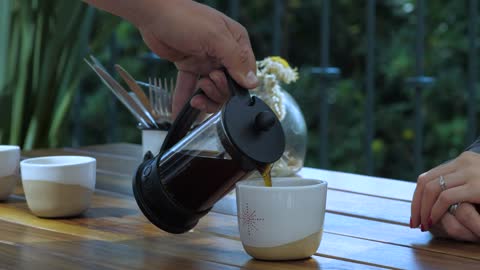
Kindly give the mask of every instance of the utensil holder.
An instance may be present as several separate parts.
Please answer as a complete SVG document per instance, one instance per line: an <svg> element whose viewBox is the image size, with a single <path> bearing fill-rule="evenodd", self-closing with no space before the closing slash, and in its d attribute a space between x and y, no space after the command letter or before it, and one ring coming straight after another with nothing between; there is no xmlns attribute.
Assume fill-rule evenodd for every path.
<svg viewBox="0 0 480 270"><path fill-rule="evenodd" d="M168 132L167 128L154 129L144 128L142 130L141 128L142 136L142 158L149 150L153 155L157 155L159 151Z"/></svg>

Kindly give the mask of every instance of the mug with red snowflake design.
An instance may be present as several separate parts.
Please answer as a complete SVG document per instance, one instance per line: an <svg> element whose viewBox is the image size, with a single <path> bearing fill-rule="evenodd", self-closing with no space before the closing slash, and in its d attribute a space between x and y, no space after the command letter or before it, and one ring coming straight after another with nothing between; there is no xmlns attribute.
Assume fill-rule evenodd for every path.
<svg viewBox="0 0 480 270"><path fill-rule="evenodd" d="M327 182L321 180L286 177L287 178L274 178L272 187L265 187L262 179L245 180L237 183L236 188L238 223L241 241L246 252L254 258L265 260L290 260L308 258L316 252L320 244L322 236L326 205Z"/></svg>

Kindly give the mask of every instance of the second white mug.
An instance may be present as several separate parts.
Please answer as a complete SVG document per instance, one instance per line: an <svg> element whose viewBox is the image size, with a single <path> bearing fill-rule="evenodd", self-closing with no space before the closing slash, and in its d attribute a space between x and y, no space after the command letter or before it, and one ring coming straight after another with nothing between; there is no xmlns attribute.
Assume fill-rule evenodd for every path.
<svg viewBox="0 0 480 270"><path fill-rule="evenodd" d="M66 217L78 215L87 210L90 205L95 187L96 177L96 161L94 158L82 156L50 156L45 157L26 159L21 162L22 181L28 208L36 215L42 217Z"/></svg>
<svg viewBox="0 0 480 270"><path fill-rule="evenodd" d="M20 146L8 145L0 145L0 200L6 200L12 192L19 178Z"/></svg>

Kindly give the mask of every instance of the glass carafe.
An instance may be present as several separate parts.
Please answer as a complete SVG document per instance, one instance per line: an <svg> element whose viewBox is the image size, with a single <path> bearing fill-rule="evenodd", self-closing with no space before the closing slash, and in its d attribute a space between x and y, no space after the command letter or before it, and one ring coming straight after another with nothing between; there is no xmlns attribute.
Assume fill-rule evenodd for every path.
<svg viewBox="0 0 480 270"><path fill-rule="evenodd" d="M194 227L200 218L206 214L218 200L234 188L235 183L246 177L252 172L276 161L282 156L285 146L285 138L280 122L271 109L259 98L250 96L249 92L238 85L227 74L227 79L232 95L219 112L215 113L192 130L191 126L199 115L199 111L191 107L189 101L184 107L170 129L158 155L154 157L149 153L145 154L144 161L139 167L133 182L134 193L136 200L146 217L157 226L166 231L174 233L182 233ZM200 89L193 95L202 94Z"/></svg>

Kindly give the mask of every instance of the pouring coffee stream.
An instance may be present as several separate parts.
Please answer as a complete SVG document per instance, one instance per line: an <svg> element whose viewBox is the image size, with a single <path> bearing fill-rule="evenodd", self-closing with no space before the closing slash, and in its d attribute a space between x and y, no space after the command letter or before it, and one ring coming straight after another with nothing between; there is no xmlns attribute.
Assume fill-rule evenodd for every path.
<svg viewBox="0 0 480 270"><path fill-rule="evenodd" d="M232 95L219 112L214 114L193 129L190 129L200 113L187 102L172 125L157 156L153 156L149 151L145 156L143 163L139 166L133 181L133 189L135 198L144 215L156 226L170 233L183 233L193 228L201 217L208 213L214 204L234 188L236 183L258 169L264 177L270 174L271 164L282 156L285 146L285 138L280 122L272 110L259 97L252 97L247 90L239 86L227 73L228 85ZM194 95L202 94L202 90L198 89Z"/></svg>
<svg viewBox="0 0 480 270"><path fill-rule="evenodd" d="M268 187L272 187L271 171L273 166L273 163L269 164L266 164L268 165L258 167L257 169L261 175L264 181L264 185Z"/></svg>

